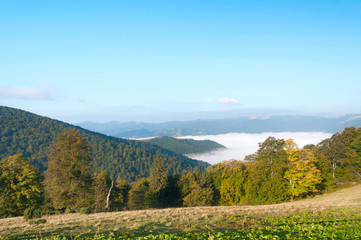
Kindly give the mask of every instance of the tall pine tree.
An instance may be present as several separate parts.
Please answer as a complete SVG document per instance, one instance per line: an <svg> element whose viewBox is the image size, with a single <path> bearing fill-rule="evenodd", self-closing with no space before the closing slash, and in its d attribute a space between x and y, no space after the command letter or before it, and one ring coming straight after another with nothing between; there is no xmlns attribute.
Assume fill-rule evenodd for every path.
<svg viewBox="0 0 361 240"><path fill-rule="evenodd" d="M167 172L163 162L163 159L158 155L157 155L154 160L151 170L149 178L149 191L147 195L148 195L149 207L155 208L159 207L163 207L166 203L164 203L164 193L167 186Z"/></svg>

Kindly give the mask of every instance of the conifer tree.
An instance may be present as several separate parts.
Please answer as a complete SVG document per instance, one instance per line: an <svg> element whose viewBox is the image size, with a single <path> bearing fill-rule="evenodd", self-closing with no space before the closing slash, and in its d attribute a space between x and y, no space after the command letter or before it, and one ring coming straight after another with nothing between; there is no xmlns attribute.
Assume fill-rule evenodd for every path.
<svg viewBox="0 0 361 240"><path fill-rule="evenodd" d="M163 207L166 205L165 201L165 195L164 197L166 186L167 188L167 172L164 165L163 160L159 155L157 155L154 160L151 170L149 178L149 190L147 193L146 197L148 202L148 206L152 208L156 208Z"/></svg>
<svg viewBox="0 0 361 240"><path fill-rule="evenodd" d="M154 160L150 173L149 179L149 183L150 191L155 192L159 192L166 187L167 183L167 172L163 162L163 159L159 156L161 155L157 155Z"/></svg>

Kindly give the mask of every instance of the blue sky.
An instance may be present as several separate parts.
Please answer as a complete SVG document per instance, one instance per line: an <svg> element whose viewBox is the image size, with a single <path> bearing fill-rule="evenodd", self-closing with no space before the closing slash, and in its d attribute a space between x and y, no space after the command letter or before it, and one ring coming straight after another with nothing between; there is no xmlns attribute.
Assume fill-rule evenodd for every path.
<svg viewBox="0 0 361 240"><path fill-rule="evenodd" d="M326 116L361 112L361 1L185 1L33 1L1 1L0 9L0 105L14 107L73 123L84 121L140 121L151 122L244 116L293 114Z"/></svg>

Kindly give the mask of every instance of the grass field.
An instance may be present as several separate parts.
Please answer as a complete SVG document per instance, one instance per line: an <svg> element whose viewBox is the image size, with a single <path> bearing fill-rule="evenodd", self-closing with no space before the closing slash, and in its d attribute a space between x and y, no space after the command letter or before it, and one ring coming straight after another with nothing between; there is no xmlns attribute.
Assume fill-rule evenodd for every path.
<svg viewBox="0 0 361 240"><path fill-rule="evenodd" d="M340 191L294 202L270 205L252 206L230 206L178 208L115 212L111 213L102 213L85 215L81 214L67 214L44 216L46 223L32 224L21 217L0 219L0 239L15 238L36 238L63 239L49 236L65 236L69 239L86 238L93 239L95 235L99 239L133 239L139 237L139 239L278 239L360 239L361 233L361 184Z"/></svg>

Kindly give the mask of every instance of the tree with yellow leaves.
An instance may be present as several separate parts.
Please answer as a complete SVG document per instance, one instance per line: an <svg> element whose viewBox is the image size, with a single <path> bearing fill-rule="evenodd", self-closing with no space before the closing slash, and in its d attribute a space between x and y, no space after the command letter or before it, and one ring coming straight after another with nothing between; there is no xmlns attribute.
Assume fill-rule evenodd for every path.
<svg viewBox="0 0 361 240"><path fill-rule="evenodd" d="M294 140L290 139L285 141L285 149L287 153L288 157L288 168L285 174L285 178L289 181L290 189L291 201L296 197L309 193L318 191L316 185L320 183L322 179L320 170L314 164L316 160L312 153L309 149L298 149L297 144L292 141Z"/></svg>

